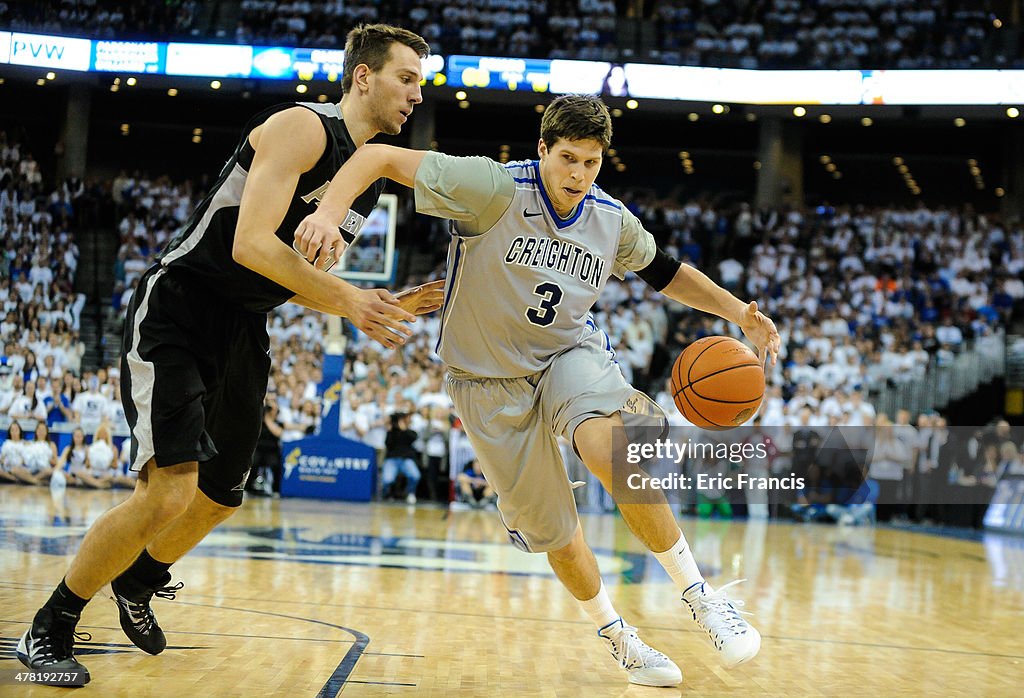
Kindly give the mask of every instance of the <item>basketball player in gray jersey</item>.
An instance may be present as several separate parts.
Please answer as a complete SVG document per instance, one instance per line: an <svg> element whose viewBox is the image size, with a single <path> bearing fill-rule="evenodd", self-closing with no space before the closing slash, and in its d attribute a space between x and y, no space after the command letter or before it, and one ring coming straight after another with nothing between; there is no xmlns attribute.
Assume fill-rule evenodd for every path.
<svg viewBox="0 0 1024 698"><path fill-rule="evenodd" d="M340 169L319 207L295 229L296 247L311 259L337 241L337 225L359 193L383 176L415 189L417 211L454 220L438 352L448 369L448 390L488 480L498 495L501 518L514 545L528 552L546 552L553 570L598 626L598 633L633 683L665 687L681 683L681 671L668 657L646 645L613 608L592 553L585 543L556 438L568 438L586 465L613 494L613 434L636 415L665 419L652 400L627 384L615 364L608 339L588 315L610 275L632 271L669 298L737 323L762 354L775 360L780 339L773 323L751 304L741 302L698 271L665 255L633 214L594 184L611 139L611 120L605 105L596 97L571 95L554 99L542 118L538 161L501 165L483 157L454 157L377 145L364 146ZM653 552L679 588L692 617L711 638L726 667L752 660L760 648L760 634L741 617L738 603L705 582L663 496L657 503L618 502L623 516L635 535Z"/></svg>

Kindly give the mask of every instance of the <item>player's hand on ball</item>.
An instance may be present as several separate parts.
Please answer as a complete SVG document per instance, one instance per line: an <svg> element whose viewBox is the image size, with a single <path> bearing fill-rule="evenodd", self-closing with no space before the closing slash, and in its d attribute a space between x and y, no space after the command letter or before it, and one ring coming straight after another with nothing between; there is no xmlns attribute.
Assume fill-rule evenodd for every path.
<svg viewBox="0 0 1024 698"><path fill-rule="evenodd" d="M367 334L370 338L388 348L404 344L405 340L413 331L404 322L415 322L415 316L401 308L394 296L384 289L355 289L355 295L349 304L348 317L356 327Z"/></svg>
<svg viewBox="0 0 1024 698"><path fill-rule="evenodd" d="M433 281L403 291L395 295L400 307L408 312L418 315L430 313L440 308L443 303L445 279Z"/></svg>
<svg viewBox="0 0 1024 698"><path fill-rule="evenodd" d="M319 270L328 271L336 263L347 248L347 244L342 237L338 226L314 212L303 219L297 227L294 236L293 248L303 256Z"/></svg>
<svg viewBox="0 0 1024 698"><path fill-rule="evenodd" d="M746 308L740 326L745 336L759 349L759 359L763 365L770 354L772 365L775 365L780 347L780 336L773 321L758 310L757 301L751 301Z"/></svg>

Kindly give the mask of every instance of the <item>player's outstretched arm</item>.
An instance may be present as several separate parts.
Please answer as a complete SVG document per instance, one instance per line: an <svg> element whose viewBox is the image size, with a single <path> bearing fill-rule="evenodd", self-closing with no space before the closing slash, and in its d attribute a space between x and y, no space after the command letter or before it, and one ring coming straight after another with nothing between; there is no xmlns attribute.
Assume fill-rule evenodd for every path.
<svg viewBox="0 0 1024 698"><path fill-rule="evenodd" d="M719 316L728 321L738 324L748 339L758 348L762 364L770 354L774 366L780 346L780 338L773 321L758 310L756 301L745 303L717 284L697 269L687 264L681 264L677 272L667 286L661 290L662 294L690 307Z"/></svg>
<svg viewBox="0 0 1024 698"><path fill-rule="evenodd" d="M359 328L375 340L389 347L402 342L412 331L402 323L415 317L401 309L390 294L381 290L362 290L310 266L275 236L274 232L283 220L301 174L312 168L320 157L326 144L326 137L318 117L306 108L296 108L279 112L262 125L251 142L256 151L243 191L232 254L236 262L289 289L320 311L349 318Z"/></svg>
<svg viewBox="0 0 1024 698"><path fill-rule="evenodd" d="M359 148L346 162L331 181L316 210L302 221L295 232L295 247L310 262L315 262L319 266L318 254L321 250L344 249L344 243L339 228L355 199L372 184L380 178L387 178L410 188L414 186L417 169L428 151L419 151L380 144L368 144Z"/></svg>

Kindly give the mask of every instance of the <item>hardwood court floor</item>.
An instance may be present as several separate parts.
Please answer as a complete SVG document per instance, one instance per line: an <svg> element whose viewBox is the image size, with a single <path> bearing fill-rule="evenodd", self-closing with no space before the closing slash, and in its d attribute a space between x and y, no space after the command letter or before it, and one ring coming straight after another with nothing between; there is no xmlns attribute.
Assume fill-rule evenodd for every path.
<svg viewBox="0 0 1024 698"><path fill-rule="evenodd" d="M79 695L200 696L284 695L405 696L625 696L658 698L676 695L1018 695L1024 676L1024 540L991 536L981 543L889 529L843 529L813 525L684 522L682 526L708 579L719 584L745 577L738 589L764 639L759 657L732 672L721 668L709 643L683 611L668 578L615 516L585 517L584 524L618 609L649 643L671 656L683 668L684 684L678 689L633 688L606 653L592 626L548 570L544 558L519 552L507 543L496 513L459 511L446 518L440 509L284 500L253 500L172 570L186 585L174 602L156 599L155 608L170 642L164 654L153 658L133 648L119 629L114 604L99 596L86 610L79 628L93 635L78 651L94 679ZM20 669L13 646L60 576L87 525L126 492L69 492L69 524L54 520L57 510L45 490L3 485L0 496L0 675ZM0 685L0 695L56 695L67 689Z"/></svg>

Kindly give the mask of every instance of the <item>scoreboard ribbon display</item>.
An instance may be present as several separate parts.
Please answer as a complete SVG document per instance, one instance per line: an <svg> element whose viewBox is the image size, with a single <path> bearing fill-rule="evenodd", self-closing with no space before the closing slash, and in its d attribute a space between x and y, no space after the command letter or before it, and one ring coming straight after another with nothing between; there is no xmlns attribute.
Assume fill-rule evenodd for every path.
<svg viewBox="0 0 1024 698"><path fill-rule="evenodd" d="M454 55L447 57L432 55L422 61L422 69L426 82L454 87L559 94L574 92L649 99L748 104L915 105L1018 105L1024 102L1024 70L751 70L588 61ZM115 41L0 31L0 66L6 64L64 70L283 80L340 80L345 53L340 49L215 44Z"/></svg>

